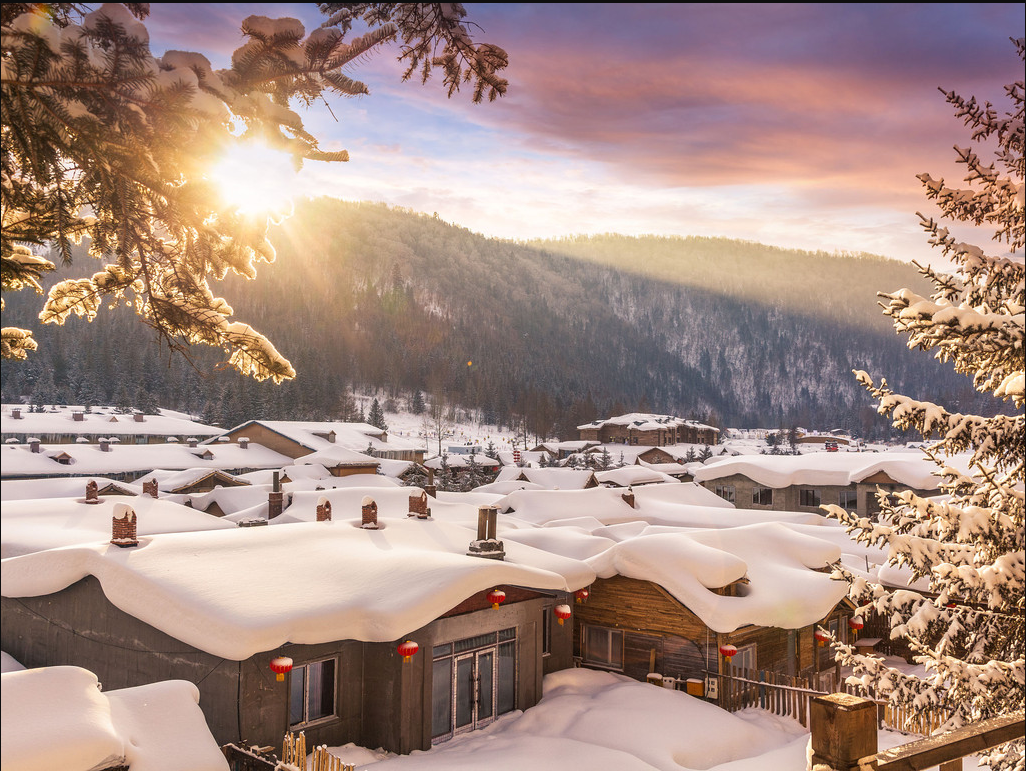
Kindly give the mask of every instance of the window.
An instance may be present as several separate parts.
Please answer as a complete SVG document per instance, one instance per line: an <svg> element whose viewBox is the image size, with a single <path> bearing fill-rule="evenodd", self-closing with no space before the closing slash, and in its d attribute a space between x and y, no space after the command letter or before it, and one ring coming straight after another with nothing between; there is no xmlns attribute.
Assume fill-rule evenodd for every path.
<svg viewBox="0 0 1026 771"><path fill-rule="evenodd" d="M735 487L732 485L719 485L715 486L715 494L731 503L735 503Z"/></svg>
<svg viewBox="0 0 1026 771"><path fill-rule="evenodd" d="M436 743L447 740L457 734L485 726L498 716L514 710L516 705L517 666L516 647L516 628L511 628L434 646L432 653L432 741Z"/></svg>
<svg viewBox="0 0 1026 771"><path fill-rule="evenodd" d="M551 656L552 630L551 626L553 615L553 610L554 606L545 606L542 611L541 627L542 637L542 656Z"/></svg>
<svg viewBox="0 0 1026 771"><path fill-rule="evenodd" d="M799 505L805 507L819 507L821 504L821 493L819 489L801 488L799 490Z"/></svg>
<svg viewBox="0 0 1026 771"><path fill-rule="evenodd" d="M334 716L336 711L336 678L337 660L333 658L293 667L290 677L290 727L308 724Z"/></svg>
<svg viewBox="0 0 1026 771"><path fill-rule="evenodd" d="M584 640L583 661L588 664L619 670L623 670L623 632L619 630L589 625L585 625L583 630Z"/></svg>
<svg viewBox="0 0 1026 771"><path fill-rule="evenodd" d="M753 487L752 500L753 505L771 506L773 502L773 489L766 487Z"/></svg>
<svg viewBox="0 0 1026 771"><path fill-rule="evenodd" d="M849 511L857 509L857 492L853 490L842 490L839 494L839 506L844 509Z"/></svg>

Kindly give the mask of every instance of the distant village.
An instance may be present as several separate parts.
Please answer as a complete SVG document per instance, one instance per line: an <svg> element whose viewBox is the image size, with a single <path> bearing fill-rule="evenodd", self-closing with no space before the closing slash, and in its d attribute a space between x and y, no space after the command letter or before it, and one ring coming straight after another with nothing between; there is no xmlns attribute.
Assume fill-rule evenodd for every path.
<svg viewBox="0 0 1026 771"><path fill-rule="evenodd" d="M205 425L181 413L9 404L2 407L2 640L4 671L39 671L35 704L80 729L82 709L109 711L114 727L89 768L126 768L126 758L170 741L193 749L196 768L275 768L285 736L301 732L308 746L354 744L402 754L430 748L539 703L545 674L586 667L676 690L733 712L753 704L753 682L779 689L775 710L807 724L809 694L840 689L843 678L825 641L838 640L899 657L908 655L881 619L858 614L829 570L836 563L893 586L909 581L878 551L854 543L822 507L832 504L872 519L886 495L938 493L936 467L911 448L870 448L842 432L725 431L678 417L634 413L579 425L577 439L526 446L453 437L429 458L424 437L359 423L250 420L228 429ZM117 700L161 702L163 709L193 717L135 728L136 749L118 722ZM96 740L88 727L55 744L53 757L81 756ZM25 757L39 753L38 734L24 732Z"/></svg>

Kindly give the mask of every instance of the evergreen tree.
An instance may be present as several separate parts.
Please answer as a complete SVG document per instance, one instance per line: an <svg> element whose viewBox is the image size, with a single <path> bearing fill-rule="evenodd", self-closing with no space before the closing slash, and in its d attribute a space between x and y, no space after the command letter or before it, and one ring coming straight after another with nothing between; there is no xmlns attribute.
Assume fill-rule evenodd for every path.
<svg viewBox="0 0 1026 771"><path fill-rule="evenodd" d="M388 427L385 421L384 414L378 399L374 398L371 405L367 420L368 423L382 430L387 430Z"/></svg>
<svg viewBox="0 0 1026 771"><path fill-rule="evenodd" d="M864 613L876 613L891 621L891 638L904 638L927 673L921 678L887 667L881 658L856 654L851 646L837 645L839 661L853 667L853 680L914 714L935 709L947 717L941 731L1022 709L1024 694L1024 462L1024 308L1026 301L1026 269L1020 260L988 255L978 246L960 242L940 223L919 215L932 243L955 265L953 276L918 266L936 289L930 298L905 289L881 296L898 332L909 335L909 345L930 352L971 378L976 389L1013 404L1017 414L986 417L949 412L944 407L893 393L884 379L878 384L864 372L855 373L896 428L940 439L926 454L936 462L946 500L926 499L907 491L892 498L880 492L880 522L861 520L836 506L826 507L860 541L888 547L891 563L910 569L915 579L926 579L930 591L894 590L839 571L851 582L850 595ZM957 160L967 168L966 187L953 188L925 173L919 176L929 198L935 200L945 219L994 227L994 239L1013 252L1023 250L1024 116L1024 81L1005 86L1012 105L1006 114L951 92L944 93L959 119L970 128L973 141L996 145L996 162L984 163L973 149L956 148ZM1024 769L1024 743L1021 739L985 754L991 769ZM952 454L971 452L969 474L962 474L946 461ZM1024 59L1024 42L1015 41L1020 59Z"/></svg>
<svg viewBox="0 0 1026 771"><path fill-rule="evenodd" d="M419 389L414 392L410 402L410 412L415 415L421 415L425 410L425 404L422 392Z"/></svg>
<svg viewBox="0 0 1026 771"><path fill-rule="evenodd" d="M604 445L598 459L598 466L601 471L609 470L612 466L612 458L607 448Z"/></svg>
<svg viewBox="0 0 1026 771"><path fill-rule="evenodd" d="M33 288L40 292L39 277L54 264L32 253L27 245L53 245L65 264L72 262L72 245L88 237L91 256L114 259L92 277L64 280L51 289L40 316L44 323L62 324L72 313L92 320L104 304L127 304L174 349L197 342L221 348L240 373L277 382L296 376L292 366L259 331L231 319L232 309L212 292L209 281L233 273L253 279L257 262L273 262L275 252L265 237L270 217L226 208L202 174L231 145L256 137L291 156L298 167L305 161L346 161L346 151L322 151L291 105L319 102L328 94L347 96L367 93L367 86L346 76L343 69L392 40L401 41L400 59L425 82L437 66L450 96L464 83L472 81L474 102L502 95L507 83L496 74L508 64L506 54L495 46L473 43L461 4L321 4L328 21L308 36L299 21L251 16L241 23L246 42L234 52L230 69L215 71L203 55L172 50L157 58L149 49L150 35L141 21L148 13L148 3L106 4L94 11L75 3L33 4L5 3L0 14L3 36L2 221L0 281L3 291ZM29 330L6 326L0 334L0 355L22 359L38 346ZM354 21L370 29L364 35L346 40Z"/></svg>
<svg viewBox="0 0 1026 771"><path fill-rule="evenodd" d="M488 443L484 449L484 455L493 460L498 460L498 451L496 446L490 438Z"/></svg>

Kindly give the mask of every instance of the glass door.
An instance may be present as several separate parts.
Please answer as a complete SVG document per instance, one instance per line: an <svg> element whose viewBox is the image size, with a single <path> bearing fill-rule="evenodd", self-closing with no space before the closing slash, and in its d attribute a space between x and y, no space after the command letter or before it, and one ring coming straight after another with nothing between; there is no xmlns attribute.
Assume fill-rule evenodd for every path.
<svg viewBox="0 0 1026 771"><path fill-rule="evenodd" d="M495 648L491 648L457 657L455 671L455 732L474 729L491 722L495 715L494 688Z"/></svg>

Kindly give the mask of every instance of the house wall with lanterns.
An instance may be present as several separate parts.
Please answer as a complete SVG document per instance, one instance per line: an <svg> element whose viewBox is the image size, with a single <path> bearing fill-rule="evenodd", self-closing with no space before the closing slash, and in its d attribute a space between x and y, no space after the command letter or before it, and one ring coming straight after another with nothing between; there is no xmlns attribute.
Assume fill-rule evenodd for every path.
<svg viewBox="0 0 1026 771"><path fill-rule="evenodd" d="M694 613L656 583L620 576L595 581L586 602L574 605L573 653L582 666L618 672L643 682L651 672L682 681L699 680L705 683L710 675L727 675L734 668L759 669L793 675L834 668L834 663L815 642L815 625L794 629L745 625L730 633L719 633L711 629ZM843 602L822 621L823 625L847 634L846 622L851 610ZM720 647L734 645L739 652L730 663L720 653ZM725 596L736 596L737 588L735 584L714 591Z"/></svg>
<svg viewBox="0 0 1026 771"><path fill-rule="evenodd" d="M552 613L556 606L569 603L575 610L582 608L562 593L543 592L517 587L504 587L508 599L496 610L487 599L487 591L476 594L431 623L405 637L417 642L420 650L405 663L396 648L401 640L388 642L334 641L311 645L288 644L238 662L212 655L174 638L117 608L108 600L97 578L89 576L58 592L40 597L2 598L2 648L27 666L78 665L96 673L105 689L125 688L168 679L186 680L198 685L201 707L217 743L237 742L276 747L290 726L305 731L308 743L337 745L349 742L406 753L450 737L437 735L433 722L433 692L437 690L433 651L464 640L506 633L515 650L515 693L512 709L528 709L541 698L543 674L572 666L572 620L560 626ZM293 669L279 682L269 663L279 655L292 659ZM485 726L500 715L494 714L468 726L454 727L450 735ZM328 714L304 712L313 701L314 707L331 702ZM298 712L295 694L305 693ZM320 689L311 700L312 684ZM293 720L302 712L299 726Z"/></svg>

